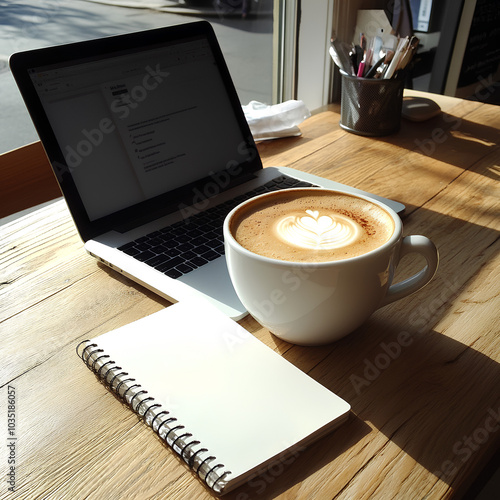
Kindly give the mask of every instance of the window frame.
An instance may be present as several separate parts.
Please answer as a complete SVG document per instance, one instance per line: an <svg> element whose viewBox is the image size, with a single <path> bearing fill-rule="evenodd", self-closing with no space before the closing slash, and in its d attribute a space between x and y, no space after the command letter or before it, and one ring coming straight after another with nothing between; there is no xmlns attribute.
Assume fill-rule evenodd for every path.
<svg viewBox="0 0 500 500"><path fill-rule="evenodd" d="M281 102L292 99L303 100L307 107L312 111L331 102L333 95L333 85L334 70L331 58L329 54L329 42L332 33L335 2L331 0L316 0L312 3L298 0L276 0L274 7L275 31L274 42L275 74L273 89L273 102Z"/></svg>

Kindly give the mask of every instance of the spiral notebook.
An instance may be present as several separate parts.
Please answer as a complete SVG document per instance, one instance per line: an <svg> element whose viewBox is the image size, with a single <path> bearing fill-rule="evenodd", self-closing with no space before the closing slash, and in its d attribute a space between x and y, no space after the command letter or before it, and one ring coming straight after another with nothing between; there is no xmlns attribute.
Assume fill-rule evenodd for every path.
<svg viewBox="0 0 500 500"><path fill-rule="evenodd" d="M252 479L272 465L281 462L332 430L347 418L350 410L349 404L307 375L257 339L241 326L207 303L196 304L179 302L161 311L91 340L80 343L76 351L86 364L107 387L114 392L181 457L206 485L218 494L224 494Z"/></svg>

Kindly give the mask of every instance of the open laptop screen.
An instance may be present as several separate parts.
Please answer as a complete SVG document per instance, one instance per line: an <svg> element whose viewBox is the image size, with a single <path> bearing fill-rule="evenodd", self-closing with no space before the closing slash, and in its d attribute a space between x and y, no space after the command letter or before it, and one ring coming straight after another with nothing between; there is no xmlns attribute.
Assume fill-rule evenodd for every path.
<svg viewBox="0 0 500 500"><path fill-rule="evenodd" d="M134 206L134 215L140 216L155 207L144 203L153 199L158 207L167 203L181 203L184 196L192 196L194 185L223 171L229 171L236 176L256 168L254 145L246 123L242 123L240 105L217 46L210 39L207 23L190 23L185 30L175 27L148 32L147 43L141 44L140 34L102 39L99 51L95 41L78 44L70 58L67 51L48 55L52 49L42 49L37 60L48 63L26 67L30 82L44 113L36 113L36 105L27 104L70 206L74 197L79 198L74 204L78 217L88 219L88 223L108 221L115 224L120 222L119 214L126 218L131 216L125 211ZM111 228L99 224L101 231ZM66 187L69 172L72 181ZM166 35L177 29L175 36ZM121 37L123 44L116 43ZM15 65L11 62L16 77Z"/></svg>

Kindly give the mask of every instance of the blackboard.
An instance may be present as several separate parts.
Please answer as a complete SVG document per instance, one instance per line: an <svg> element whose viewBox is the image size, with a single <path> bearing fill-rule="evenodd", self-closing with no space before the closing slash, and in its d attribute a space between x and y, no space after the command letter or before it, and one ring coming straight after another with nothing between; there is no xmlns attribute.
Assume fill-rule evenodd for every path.
<svg viewBox="0 0 500 500"><path fill-rule="evenodd" d="M477 0L473 18L470 29L467 43L457 87L460 88L488 79L489 75L493 75L497 72L500 62L500 4L499 0Z"/></svg>

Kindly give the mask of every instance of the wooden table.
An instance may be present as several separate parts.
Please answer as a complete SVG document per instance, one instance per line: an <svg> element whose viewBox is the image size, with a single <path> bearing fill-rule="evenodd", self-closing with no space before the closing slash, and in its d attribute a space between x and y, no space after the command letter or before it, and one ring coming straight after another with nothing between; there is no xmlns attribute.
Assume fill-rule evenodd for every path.
<svg viewBox="0 0 500 500"><path fill-rule="evenodd" d="M265 165L287 165L404 202L407 208L404 218L405 234L425 234L437 244L442 259L435 279L422 291L380 310L358 331L333 345L315 348L294 346L278 340L249 317L240 322L256 336L352 405L352 415L346 424L306 450L285 466L279 466L225 497L232 500L252 498L315 499L390 499L449 498L463 494L500 445L499 229L500 109L476 102L433 96L442 105L443 115L421 124L403 122L399 134L375 139L356 136L339 129L339 106L327 107L300 125L304 135L261 144L259 148ZM0 498L51 499L211 499L211 494L142 421L105 389L75 354L76 344L159 310L169 303L99 264L85 252L63 200L1 227L0 260L1 421ZM15 459L14 480L16 495L8 491L9 458ZM413 263L402 261L401 276L413 271ZM9 421L6 408L14 414Z"/></svg>

